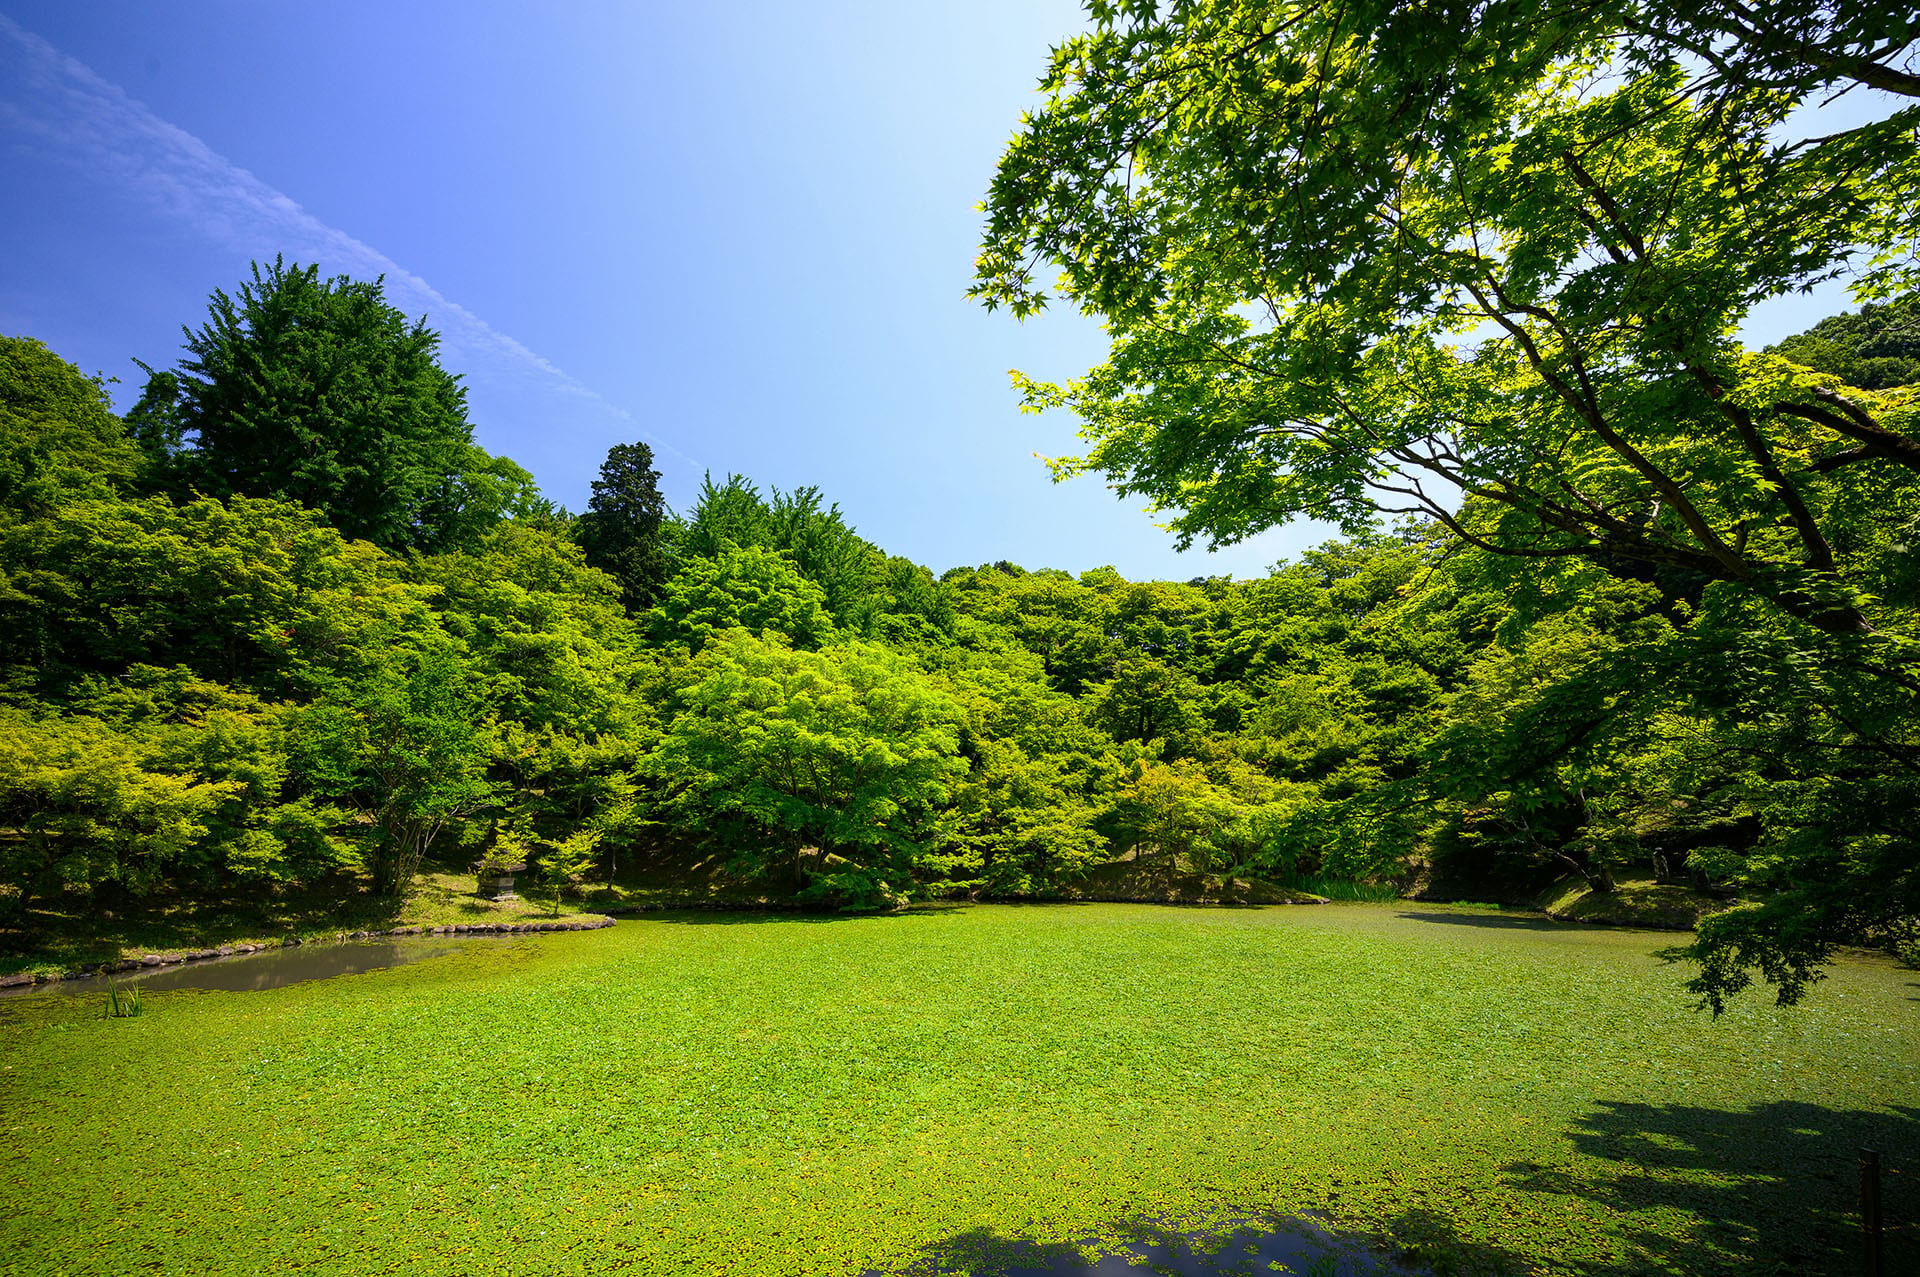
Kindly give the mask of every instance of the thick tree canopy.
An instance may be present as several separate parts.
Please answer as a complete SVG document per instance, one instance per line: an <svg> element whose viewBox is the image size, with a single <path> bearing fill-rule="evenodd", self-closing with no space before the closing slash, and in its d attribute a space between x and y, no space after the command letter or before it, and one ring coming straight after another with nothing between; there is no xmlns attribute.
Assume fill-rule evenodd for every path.
<svg viewBox="0 0 1920 1277"><path fill-rule="evenodd" d="M439 335L386 303L382 281L320 280L317 266L289 266L278 259L269 267L257 265L234 297L217 290L210 299L210 319L198 330L185 329L187 357L173 371L153 372L129 425L150 456L158 484L181 494L244 495L292 500L321 511L344 535L391 548L437 549L471 540L506 512L533 499L532 479L517 465L475 447L460 381L437 363Z"/></svg>
<svg viewBox="0 0 1920 1277"><path fill-rule="evenodd" d="M1797 999L1835 945L1866 943L1920 957L1920 725L1912 654L1920 623L1913 473L1894 447L1843 442L1801 410L1857 411L1898 439L1918 387L1860 388L1844 363L1898 358L1907 303L1840 317L1756 357L1711 339L1662 354L1632 281L1658 275L1577 256L1546 269L1536 251L1522 294L1520 258L1472 257L1532 310L1482 311L1480 331L1442 340L1474 312L1437 285L1427 314L1367 311L1334 284L1301 283L1293 301L1156 303L1114 325L1127 359L1179 349L1106 407L1125 433L1206 440L1260 405L1333 407L1287 426L1285 458L1242 440L1272 491L1302 491L1343 471L1404 488L1410 461L1333 454L1449 421L1447 464L1474 490L1417 518L1321 547L1256 582L1130 583L1108 567L1076 575L1000 564L933 575L863 540L818 492L709 482L684 521L663 511L644 449L615 450L595 508L673 552L648 608L568 536L583 526L532 506L490 528L464 516L398 553L342 534L332 513L279 498L162 492L202 458L178 428L181 398L150 394L129 433L96 384L28 340L0 350L0 934L22 935L52 915L373 889L395 908L417 870L533 861L544 894L605 870L609 891L754 890L858 909L963 893L1231 898L1291 890L1378 895L1417 886L1629 919L1698 917L1696 993L1715 1008L1759 975ZM1730 557L1703 562L1707 542L1639 465L1670 479ZM1329 324L1323 360L1289 324L1304 314ZM1612 329L1589 309L1609 280L1623 289ZM1731 377L1716 399L1686 360ZM1578 504L1587 523L1553 522L1550 500ZM1167 279L1205 282L1196 262L1167 262ZM1711 227L1661 229L1662 253ZM1524 246L1545 234L1529 223L1496 242ZM1578 117L1599 97L1542 108Z"/></svg>
<svg viewBox="0 0 1920 1277"><path fill-rule="evenodd" d="M1846 385L1878 390L1920 383L1920 296L1911 295L1889 304L1866 303L1858 312L1827 317L1808 330L1768 348L1769 353L1781 355L1792 362L1839 378Z"/></svg>
<svg viewBox="0 0 1920 1277"><path fill-rule="evenodd" d="M819 489L805 486L786 493L774 487L765 497L744 477L733 473L720 485L708 475L687 520L683 549L689 556L719 556L727 546L768 548L785 554L806 579L821 588L826 608L836 623L857 632L869 631L884 608L885 556L847 524L836 504L823 504Z"/></svg>
<svg viewBox="0 0 1920 1277"><path fill-rule="evenodd" d="M1832 67L1777 88L1785 54L1703 73L1659 39L1685 16L1642 14L1644 29L1614 24L1600 8L1382 2L1337 6L1187 0L1159 18L1094 6L1103 24L1057 51L1045 103L1011 144L992 189L977 295L1023 313L1043 303L1034 272L1051 259L1069 297L1107 319L1115 338L1110 362L1066 387L1024 382L1030 406L1069 406L1083 416L1093 451L1059 469L1095 468L1171 510L1181 537L1231 541L1302 514L1363 527L1384 510L1417 511L1481 546L1523 556L1583 556L1633 572L1680 572L1738 584L1827 629L1864 628L1838 559L1827 494L1852 467L1904 488L1920 471L1920 441L1905 403L1852 393L1783 361L1744 354L1728 336L1749 305L1837 273L1866 245L1900 256L1911 243L1920 104L1836 137L1791 145L1778 140L1793 109L1846 74ZM1906 40L1890 9L1884 39Z"/></svg>
<svg viewBox="0 0 1920 1277"><path fill-rule="evenodd" d="M834 628L821 590L794 566L789 556L756 546L742 548L728 543L712 558L698 557L689 561L667 584L658 605L647 614L648 631L657 642L679 644L698 652L720 631L740 627L763 636L771 632L783 635L796 647L815 649L828 640Z"/></svg>
<svg viewBox="0 0 1920 1277"><path fill-rule="evenodd" d="M801 652L738 628L720 631L685 674L674 722L650 764L672 794L675 809L691 828L705 829L751 873L789 876L804 896L862 909L902 902L935 831L934 814L967 766L957 755L961 709L907 660L879 646L856 642L821 653Z"/></svg>
<svg viewBox="0 0 1920 1277"><path fill-rule="evenodd" d="M1920 182L1920 79L1911 70L1912 12L1896 5L1463 3L1382 0L1333 7L1287 0L1176 0L1166 4L1093 2L1094 29L1056 50L1041 106L1024 120L993 181L975 295L1024 315L1046 303L1037 272L1058 266L1062 292L1109 325L1111 357L1080 380L1056 386L1019 378L1030 408L1068 407L1082 417L1089 453L1054 463L1059 476L1090 469L1167 510L1181 539L1230 543L1297 516L1331 519L1358 534L1385 514L1410 514L1445 527L1458 547L1533 564L1539 577L1591 590L1594 571L1654 589L1637 603L1686 635L1631 649L1702 698L1693 708L1774 761L1768 782L1797 787L1799 820L1768 827L1761 843L1775 857L1771 913L1730 916L1702 933L1700 992L1715 1005L1757 966L1793 998L1834 939L1920 911L1914 838L1898 831L1920 748L1913 600L1902 548L1920 528L1920 421L1911 392L1844 384L1835 361L1744 351L1731 337L1751 305L1860 268L1863 296L1912 285ZM1825 137L1799 138L1794 113L1832 93L1881 94L1879 118ZM1595 731L1618 704L1592 684Z"/></svg>
<svg viewBox="0 0 1920 1277"><path fill-rule="evenodd" d="M139 460L97 379L89 379L38 341L23 337L0 337L0 510L38 514L78 493L102 495L131 486Z"/></svg>

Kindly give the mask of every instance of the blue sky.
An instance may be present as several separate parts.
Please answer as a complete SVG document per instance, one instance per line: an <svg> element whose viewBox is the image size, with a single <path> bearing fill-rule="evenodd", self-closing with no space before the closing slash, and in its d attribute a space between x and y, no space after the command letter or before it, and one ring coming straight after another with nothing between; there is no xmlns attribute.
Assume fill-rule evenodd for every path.
<svg viewBox="0 0 1920 1277"><path fill-rule="evenodd" d="M1104 350L1096 325L1066 312L1021 324L964 300L980 219L975 207L1054 44L1083 21L1072 0L687 4L367 2L0 0L0 332L34 335L86 370L116 376L121 407L139 391L134 357L162 367L178 357L181 324L201 322L210 290L235 287L254 257L319 261L327 273L387 274L391 301L443 331L445 365L466 377L479 442L528 466L550 496L578 510L608 446L638 438L654 445L670 502L687 504L704 469L781 486L818 485L869 539L936 569L1003 559L1076 571L1110 563L1132 579L1255 574L1327 535L1321 528L1281 529L1220 553L1178 552L1146 513L1089 478L1054 486L1034 454L1074 451L1072 419L1020 415L1008 369L1054 379L1084 371ZM1831 291L1768 306L1748 335L1770 341L1844 305Z"/></svg>

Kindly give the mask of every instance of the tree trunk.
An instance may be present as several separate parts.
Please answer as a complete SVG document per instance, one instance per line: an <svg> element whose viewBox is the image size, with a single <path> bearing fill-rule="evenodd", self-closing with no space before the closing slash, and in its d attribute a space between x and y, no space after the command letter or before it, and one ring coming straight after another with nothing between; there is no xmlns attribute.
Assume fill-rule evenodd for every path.
<svg viewBox="0 0 1920 1277"><path fill-rule="evenodd" d="M1579 874L1587 884L1590 891L1602 894L1612 894L1616 889L1616 884L1608 866L1595 864L1561 850L1556 854Z"/></svg>

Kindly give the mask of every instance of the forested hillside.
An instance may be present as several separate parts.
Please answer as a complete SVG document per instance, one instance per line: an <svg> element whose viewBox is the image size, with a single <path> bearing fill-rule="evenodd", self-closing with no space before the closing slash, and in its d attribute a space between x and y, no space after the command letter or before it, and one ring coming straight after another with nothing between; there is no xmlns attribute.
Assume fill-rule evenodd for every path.
<svg viewBox="0 0 1920 1277"><path fill-rule="evenodd" d="M309 891L402 899L423 864L523 863L557 890L703 861L750 895L850 911L958 895L1044 897L1129 889L1217 899L1351 884L1527 894L1571 875L1603 895L1626 873L1707 891L1785 936L1812 918L1810 960L1832 942L1898 943L1912 928L1916 736L1906 680L1818 625L1679 569L1623 572L1591 559L1515 560L1408 518L1326 545L1256 581L1137 582L999 563L934 574L863 539L824 494L710 477L689 510L666 509L646 444L616 447L578 517L543 502L523 470L474 446L459 382L438 366L434 334L388 307L380 288L277 263L214 304L178 367L157 371L124 421L99 385L28 337L0 341L0 921L22 952L57 915ZM1875 634L1911 635L1916 601L1914 488L1892 470L1834 469L1817 499ZM1783 349L1839 364L1880 329L1835 319ZM1768 970L1793 995L1805 971ZM1904 411L1904 388L1872 401Z"/></svg>

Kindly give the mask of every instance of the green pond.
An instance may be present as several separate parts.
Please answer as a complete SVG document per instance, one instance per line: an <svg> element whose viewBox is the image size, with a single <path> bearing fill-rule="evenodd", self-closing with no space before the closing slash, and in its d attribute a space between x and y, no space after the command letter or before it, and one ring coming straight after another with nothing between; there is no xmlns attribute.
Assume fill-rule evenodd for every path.
<svg viewBox="0 0 1920 1277"><path fill-rule="evenodd" d="M1884 1152L1890 1272L1919 1271L1920 974L1869 956L1845 961L1796 1009L1749 998L1717 1022L1691 1009L1681 968L1656 957L1676 936L1560 926L1488 912L1400 904L1218 909L1113 905L953 907L872 919L710 914L649 917L602 932L516 937L367 973L260 990L150 991L139 1018L99 1019L99 999L47 993L0 1003L0 1273L987 1273L1100 1255L1169 1230L1242 1237L1250 1220L1310 1218L1343 1239L1391 1239L1389 1254L1433 1272L1857 1273L1857 1150Z"/></svg>

